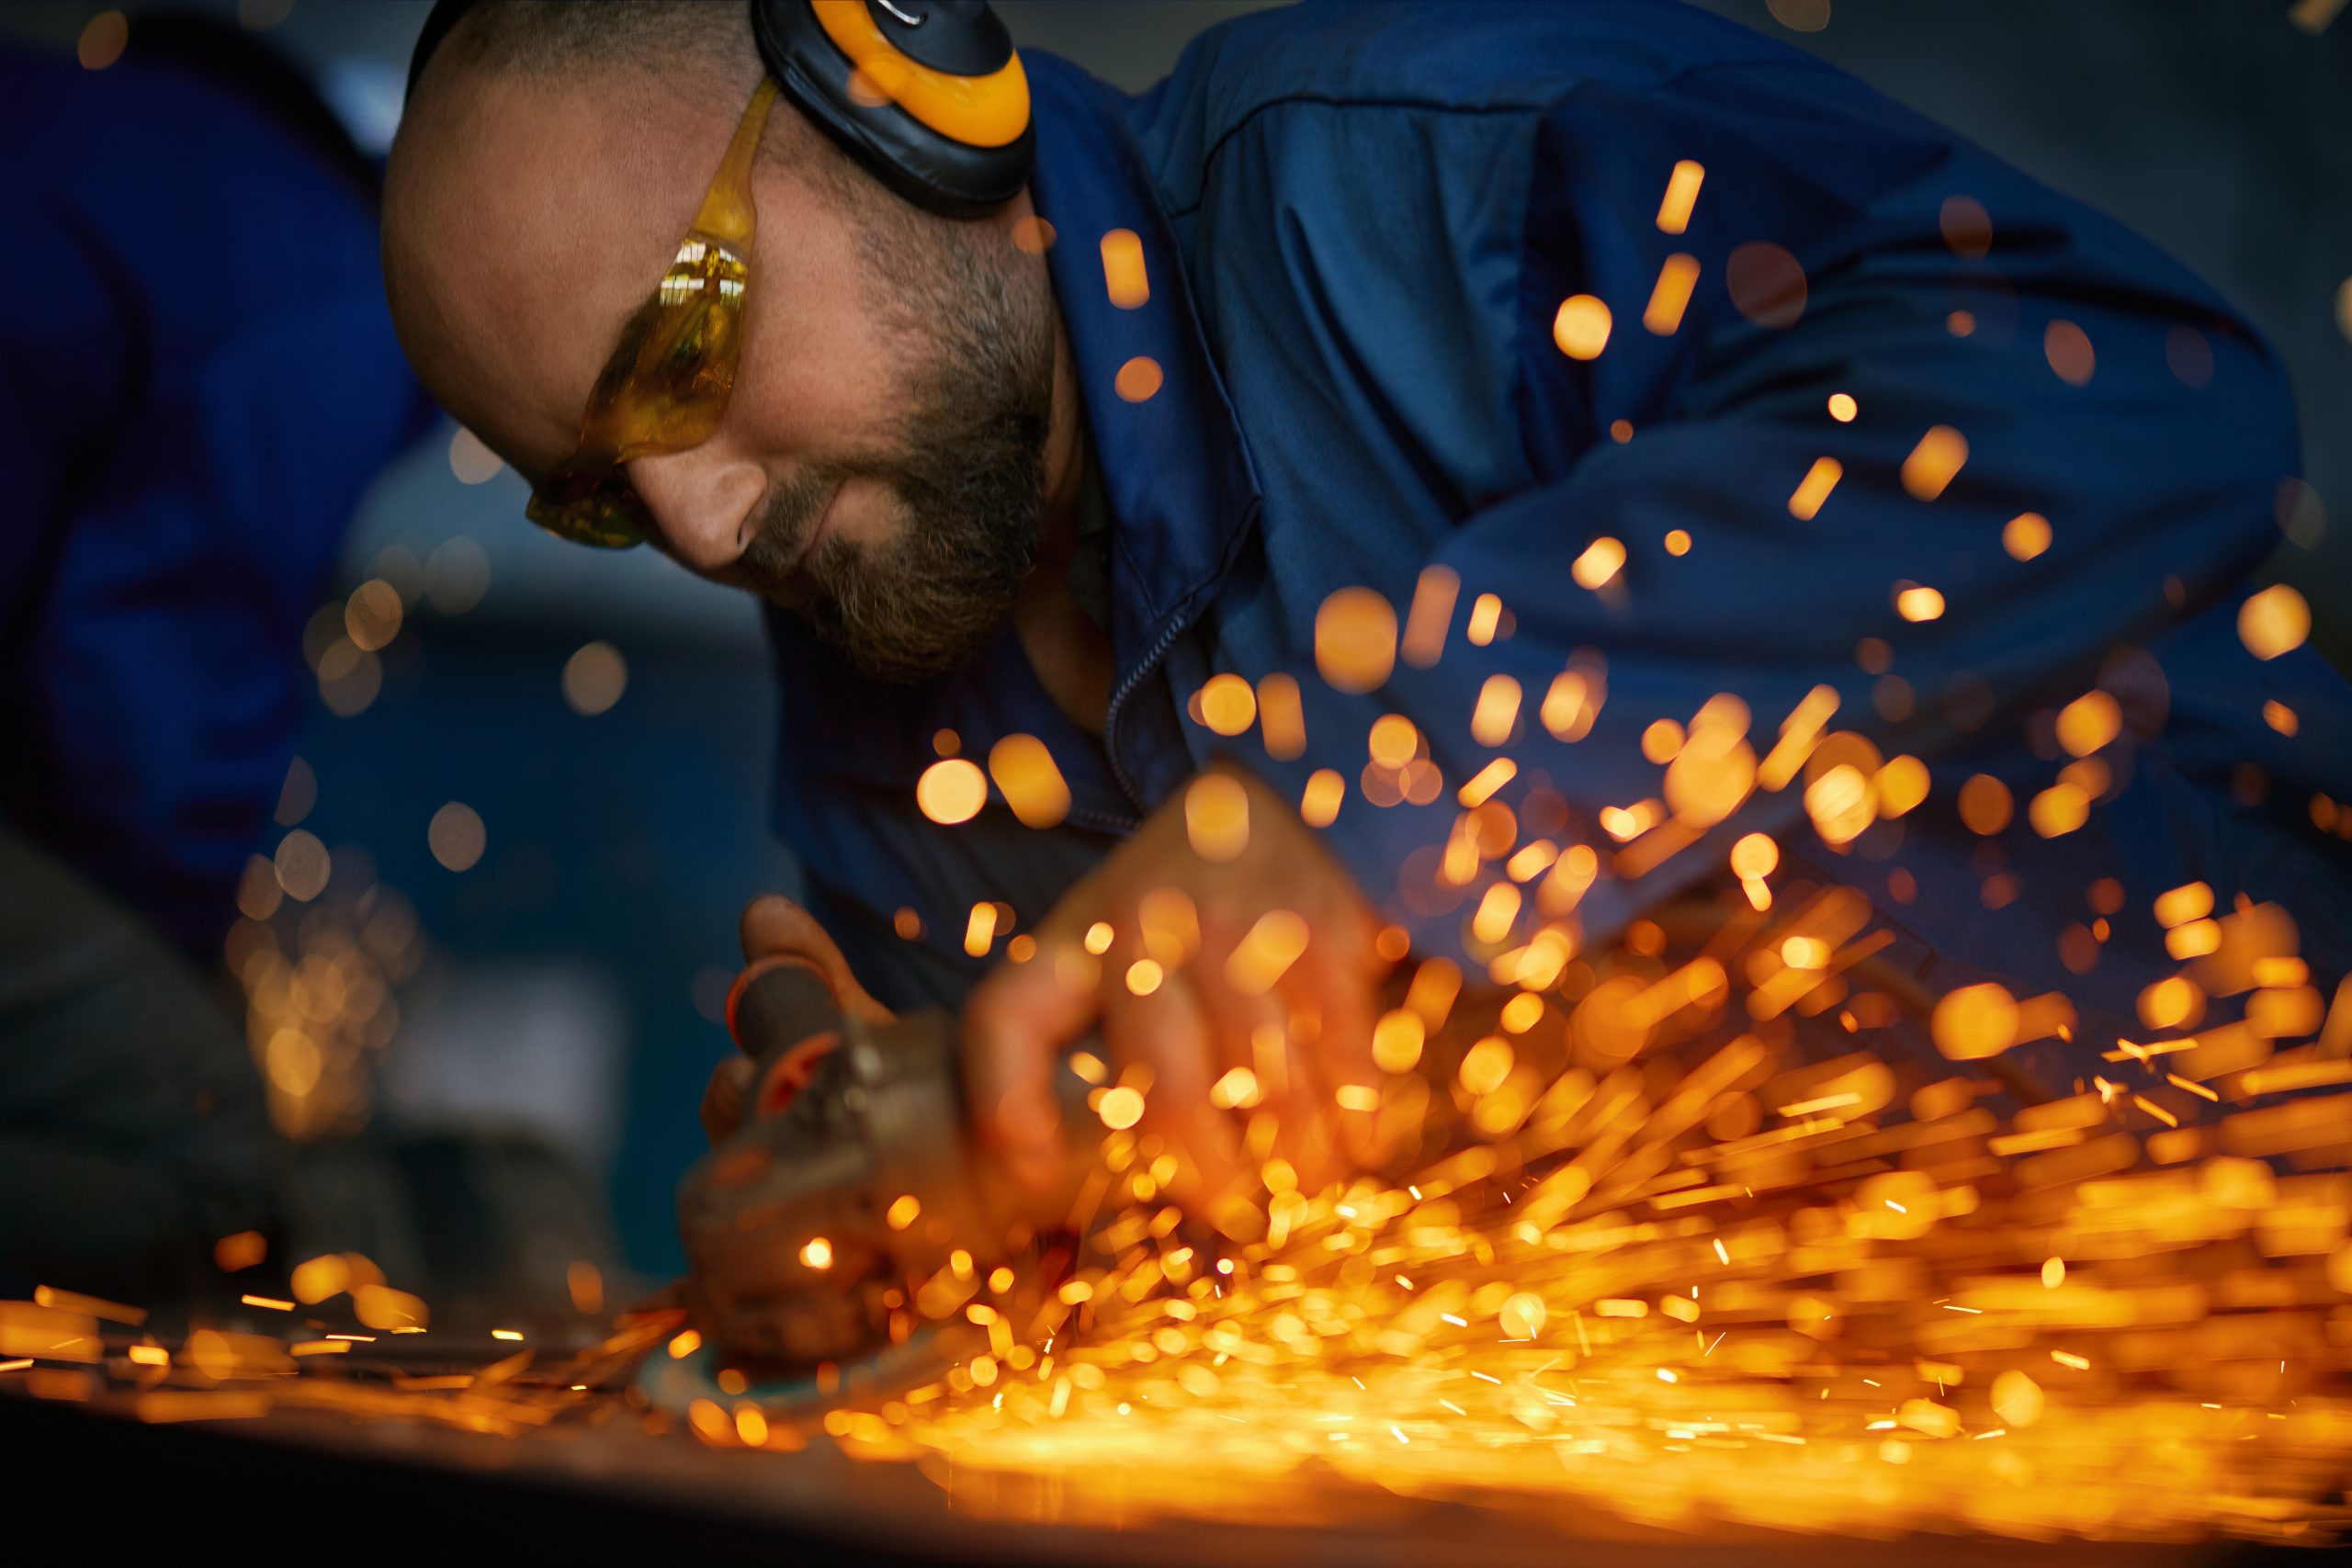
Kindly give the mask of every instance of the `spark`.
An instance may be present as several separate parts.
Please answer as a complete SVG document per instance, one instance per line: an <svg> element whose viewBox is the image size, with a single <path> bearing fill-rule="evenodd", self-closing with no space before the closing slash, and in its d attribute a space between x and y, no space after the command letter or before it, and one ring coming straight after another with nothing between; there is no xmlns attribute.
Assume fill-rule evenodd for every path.
<svg viewBox="0 0 2352 1568"><path fill-rule="evenodd" d="M1563 354L1575 360L1589 361L1597 358L1608 344L1612 323L1608 305L1593 296L1581 294L1564 299L1554 317L1554 339Z"/></svg>
<svg viewBox="0 0 2352 1568"><path fill-rule="evenodd" d="M1835 458L1825 456L1815 460L1790 497L1787 505L1790 514L1800 522L1810 522L1815 517L1842 477L1843 466Z"/></svg>
<svg viewBox="0 0 2352 1568"><path fill-rule="evenodd" d="M1705 175L1704 166L1695 161L1685 159L1674 164L1656 220L1657 229L1666 234L1679 235L1685 231Z"/></svg>
<svg viewBox="0 0 2352 1568"><path fill-rule="evenodd" d="M1902 465L1901 479L1905 490L1916 500L1931 502L1939 497L1966 462L1970 450L1965 437L1951 426L1938 424L1928 429Z"/></svg>
<svg viewBox="0 0 2352 1568"><path fill-rule="evenodd" d="M1474 600L1471 612L1465 622L1464 637L1473 646L1484 647L1491 643L1501 626L1502 604L1498 595L1492 593L1481 593Z"/></svg>
<svg viewBox="0 0 2352 1568"><path fill-rule="evenodd" d="M1644 326L1654 334L1667 336L1678 331L1702 270L1699 262L1690 255L1679 253L1665 258L1643 318Z"/></svg>
<svg viewBox="0 0 2352 1568"><path fill-rule="evenodd" d="M1132 1087L1121 1086L1103 1090L1096 1103L1096 1111L1105 1126L1114 1130L1124 1130L1135 1126L1141 1119L1145 1101L1143 1094Z"/></svg>
<svg viewBox="0 0 2352 1568"><path fill-rule="evenodd" d="M992 902L983 901L974 903L969 913L964 941L966 953L975 957L985 957L991 946L997 925L998 912Z"/></svg>
<svg viewBox="0 0 2352 1568"><path fill-rule="evenodd" d="M1150 295L1144 249L1140 237L1133 230L1114 229L1104 233L1099 244L1109 300L1121 310L1134 310L1148 302Z"/></svg>

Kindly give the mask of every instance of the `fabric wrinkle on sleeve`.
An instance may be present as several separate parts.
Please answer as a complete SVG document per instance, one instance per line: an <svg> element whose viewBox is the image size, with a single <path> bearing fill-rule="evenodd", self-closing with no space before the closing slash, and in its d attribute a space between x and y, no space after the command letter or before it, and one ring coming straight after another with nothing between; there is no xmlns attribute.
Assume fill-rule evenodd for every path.
<svg viewBox="0 0 2352 1568"><path fill-rule="evenodd" d="M2078 696L2106 649L2148 635L2226 590L2271 544L2268 495L2294 463L2291 416L2275 359L2200 284L2117 226L1886 105L1863 117L1802 96L1818 73L1771 66L1711 71L1646 94L1589 88L1563 102L1547 125L1529 204L1518 331L1525 437L1544 482L1464 517L1427 561L1460 583L1443 657L1430 670L1401 662L1375 694L1335 692L1302 650L1296 665L1309 744L1297 760L1249 759L1295 803L1317 767L1338 770L1349 795L1325 836L1377 904L1413 931L1418 949L1462 956L1462 920L1498 874L1490 863L1456 897L1429 898L1426 875L1461 809L1454 792L1497 755L1519 770L1493 798L1518 807L1539 774L1567 804L1565 838L1594 844L1604 871L1577 908L1587 942L1602 941L1648 905L1721 868L1736 836L1801 827L1804 779L1753 794L1737 812L1637 879L1611 874L1620 846L1597 829L1601 810L1660 798L1662 769L1641 758L1642 729L1661 717L1684 726L1720 691L1743 699L1757 756L1809 692L1826 685L1839 700L1827 728L1859 733L1884 758L1982 752L2027 704ZM1444 776L1430 805L1373 807L1358 785L1371 722L1391 711L1413 720ZM1539 716L1554 681L1586 649L1606 667L1606 699L1587 739L1560 741ZM1552 312L1573 293L1599 298L1611 315L1599 355L1573 361L1551 339ZM1752 251L1738 298L1724 280L1733 253L1762 242L1801 268L1801 310L1757 284ZM1917 699L1905 717L1881 717L1855 646L1882 638ZM1467 726L1491 676L1519 682L1519 727L1504 747L1478 745ZM1686 232L1660 233L1653 220L1670 169L1684 158L1708 171ZM1905 462L1939 425L1966 441L1965 460L1931 500ZM1671 331L1645 325L1658 276L1674 254L1698 262L1698 284ZM2199 333L2214 357L2211 389L2192 391L2167 369L2166 339L2179 329ZM1991 248L1981 259L1958 253L1944 232L1951 196L1989 214ZM1516 626L1484 649L1464 643L1464 617L1480 593L1498 594ZM2063 321L2092 344L2098 367L2080 385L2058 374L2049 334ZM2049 519L2052 543L2029 562L2004 550L2004 523L2030 510ZM1577 559L1604 536L1623 545L1623 567L1595 589L1573 581ZM1810 516L1792 513L1793 493L1825 456L1840 472ZM1904 583L1936 589L1942 614L1914 622L1895 608ZM1416 577L1408 570L1375 584L1406 620ZM1860 415L1840 424L1826 410L1833 391L1854 398ZM1665 548L1672 530L1688 533L1688 555Z"/></svg>

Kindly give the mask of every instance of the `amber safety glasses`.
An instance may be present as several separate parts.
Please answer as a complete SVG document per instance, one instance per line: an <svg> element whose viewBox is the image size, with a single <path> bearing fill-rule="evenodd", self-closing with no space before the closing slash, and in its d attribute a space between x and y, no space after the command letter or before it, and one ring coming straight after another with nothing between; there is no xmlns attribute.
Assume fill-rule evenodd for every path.
<svg viewBox="0 0 2352 1568"><path fill-rule="evenodd" d="M545 529L578 543L616 549L643 543L651 519L622 466L638 457L684 451L711 437L721 420L732 390L741 353L748 257L757 221L750 178L762 133L777 92L774 80L764 78L747 107L695 220L653 296L631 319L591 391L576 451L537 482L526 506L526 517Z"/></svg>

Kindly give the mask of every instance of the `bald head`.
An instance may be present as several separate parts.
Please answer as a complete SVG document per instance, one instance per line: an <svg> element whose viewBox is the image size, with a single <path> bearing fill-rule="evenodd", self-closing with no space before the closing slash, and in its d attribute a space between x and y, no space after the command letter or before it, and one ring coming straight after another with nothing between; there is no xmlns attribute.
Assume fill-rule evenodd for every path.
<svg viewBox="0 0 2352 1568"><path fill-rule="evenodd" d="M739 69L752 40L747 7L695 1L684 5L662 0L486 0L469 8L431 54L429 71L466 67L512 74L559 75L601 68L631 67L658 74Z"/></svg>
<svg viewBox="0 0 2352 1568"><path fill-rule="evenodd" d="M1025 192L998 214L964 223L922 213L884 189L785 100L771 113L752 178L755 218L738 378L718 432L695 448L631 460L625 474L655 524L654 544L693 570L784 604L872 673L912 677L954 666L1003 620L1036 548L1044 491L1076 470L1074 389L1057 394L1057 320L1043 260L1012 245L1013 225L1033 210ZM395 327L421 378L449 412L533 480L574 451L590 391L628 322L663 275L763 73L744 5L655 3L562 5L496 0L469 13L435 50L418 81L388 167L382 244ZM1046 435L1067 430L1049 464Z"/></svg>
<svg viewBox="0 0 2352 1568"><path fill-rule="evenodd" d="M469 12L435 51L417 83L387 166L383 245L388 292L404 347L445 407L529 474L560 459L577 434L586 391L624 322L658 280L711 177L733 124L763 74L744 8L733 6L494 0ZM763 169L778 170L828 152L796 113L777 111L762 143Z"/></svg>

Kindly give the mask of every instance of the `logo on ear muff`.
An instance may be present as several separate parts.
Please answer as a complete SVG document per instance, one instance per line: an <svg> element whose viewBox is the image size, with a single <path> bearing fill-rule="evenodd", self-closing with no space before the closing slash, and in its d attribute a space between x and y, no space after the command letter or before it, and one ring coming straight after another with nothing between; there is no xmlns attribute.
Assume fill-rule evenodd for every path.
<svg viewBox="0 0 2352 1568"><path fill-rule="evenodd" d="M915 205L945 217L980 217L1012 198L1026 183L1035 163L1035 139L1026 74L1003 24L981 0L752 0L753 31L763 61L788 98L876 177Z"/></svg>
<svg viewBox="0 0 2352 1568"><path fill-rule="evenodd" d="M925 126L957 141L972 146L994 148L1011 144L1027 129L1030 116L1027 83L1019 56L1008 50L1003 64L983 75L966 75L934 69L901 50L882 29L863 0L811 0L811 8L826 34L851 61L855 73L851 84L854 94L862 83L872 96L896 104ZM876 0L876 6L904 27L921 27L933 19L925 10Z"/></svg>

